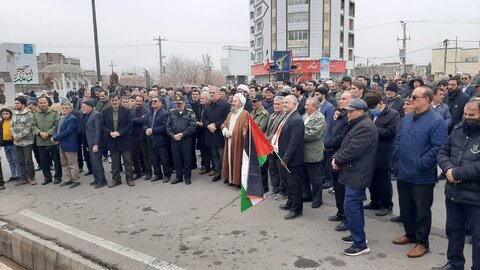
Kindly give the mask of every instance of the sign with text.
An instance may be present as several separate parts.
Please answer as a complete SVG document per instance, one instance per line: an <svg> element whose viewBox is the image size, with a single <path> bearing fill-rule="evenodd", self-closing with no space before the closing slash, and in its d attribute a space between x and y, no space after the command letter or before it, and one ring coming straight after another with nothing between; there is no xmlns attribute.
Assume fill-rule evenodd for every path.
<svg viewBox="0 0 480 270"><path fill-rule="evenodd" d="M38 73L36 53L36 49L34 44L12 43L4 43L0 46L7 56L7 68L11 71L14 84L38 84Z"/></svg>
<svg viewBox="0 0 480 270"><path fill-rule="evenodd" d="M321 57L323 58L320 58L320 78L324 79L329 78L330 78L330 58L325 57Z"/></svg>

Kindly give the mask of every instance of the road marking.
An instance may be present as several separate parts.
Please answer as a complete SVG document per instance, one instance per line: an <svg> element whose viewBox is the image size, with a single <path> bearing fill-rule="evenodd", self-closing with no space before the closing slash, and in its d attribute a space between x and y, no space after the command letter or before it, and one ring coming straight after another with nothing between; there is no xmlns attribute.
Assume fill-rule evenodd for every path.
<svg viewBox="0 0 480 270"><path fill-rule="evenodd" d="M34 220L81 239L99 246L129 258L140 262L157 269L164 270L182 270L184 269L146 254L140 252L118 244L94 235L88 233L67 225L51 219L28 210L24 209L19 212L19 213Z"/></svg>

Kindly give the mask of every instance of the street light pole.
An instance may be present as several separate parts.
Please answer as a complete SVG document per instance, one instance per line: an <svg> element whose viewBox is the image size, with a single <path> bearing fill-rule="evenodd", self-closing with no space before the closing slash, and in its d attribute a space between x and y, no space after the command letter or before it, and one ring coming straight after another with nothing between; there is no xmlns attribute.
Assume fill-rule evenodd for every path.
<svg viewBox="0 0 480 270"><path fill-rule="evenodd" d="M97 81L101 84L102 79L101 79L100 60L99 54L98 39L97 31L96 16L95 4L95 0L92 0L92 13L93 19L94 37L95 47L96 65L96 69Z"/></svg>

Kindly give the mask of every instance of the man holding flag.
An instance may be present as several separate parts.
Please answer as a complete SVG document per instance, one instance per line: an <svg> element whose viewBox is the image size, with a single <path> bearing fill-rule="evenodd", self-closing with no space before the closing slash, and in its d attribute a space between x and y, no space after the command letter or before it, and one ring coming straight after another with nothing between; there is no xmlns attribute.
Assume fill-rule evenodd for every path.
<svg viewBox="0 0 480 270"><path fill-rule="evenodd" d="M288 199L286 203L280 206L280 209L289 210L289 212L284 218L287 220L293 219L301 216L303 211L302 190L302 186L301 182L303 177L304 153L304 148L299 146L304 146L304 122L296 109L298 101L292 94L284 98L283 107L286 116L279 126L272 140L273 144L274 150L278 155L286 177L288 189Z"/></svg>

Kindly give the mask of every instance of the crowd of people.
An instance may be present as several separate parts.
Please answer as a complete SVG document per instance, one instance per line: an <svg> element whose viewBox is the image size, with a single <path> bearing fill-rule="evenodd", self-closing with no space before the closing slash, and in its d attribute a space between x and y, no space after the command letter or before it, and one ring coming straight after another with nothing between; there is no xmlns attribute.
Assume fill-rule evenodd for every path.
<svg viewBox="0 0 480 270"><path fill-rule="evenodd" d="M480 79L473 80L469 74L446 76L436 82L431 76L423 78L405 74L395 77L342 76L341 80L307 81L296 84L286 81L261 86L253 82L249 85L242 84L235 87L191 86L180 88L114 88L109 91L98 86L69 93L68 98L60 98L55 104L47 94L36 98L29 93L16 97L14 111L2 109L1 144L4 148L11 174L9 181L16 181L15 185L36 184L34 156L43 175L42 185L57 184L74 188L81 184L79 172L94 176L90 183L94 188L113 187L122 184L122 170L127 185L134 186L137 179L174 184L182 182L189 186L192 182L192 170L199 168L199 175L210 175L212 182L222 181L227 185L237 187L241 186L243 149L248 116L252 118L275 149L261 168L262 183L265 195L282 203L279 207L289 212L284 217L287 221L302 216L304 202L311 202L311 208L321 208L323 189L335 196L337 212L327 219L339 222L334 230L351 232L340 240L351 245L344 254L354 256L369 253L365 232L364 209L375 210L377 216L390 215L394 206L392 177L397 180L400 215L391 219L404 224L405 234L392 240L396 245L415 244L407 255L413 259L428 254L434 186L441 179L446 179L445 190L447 215L446 230L449 241L446 265L437 269L463 269L465 235L471 234L473 243L473 269L480 267L480 226L474 226L480 219ZM107 182L104 165L107 161L111 163L111 182ZM369 203L365 204L367 187L369 191ZM0 189L4 189L3 176L0 182Z"/></svg>

